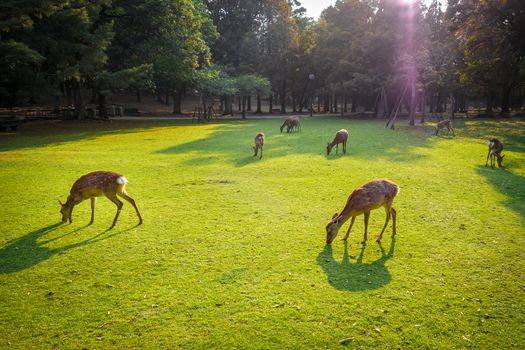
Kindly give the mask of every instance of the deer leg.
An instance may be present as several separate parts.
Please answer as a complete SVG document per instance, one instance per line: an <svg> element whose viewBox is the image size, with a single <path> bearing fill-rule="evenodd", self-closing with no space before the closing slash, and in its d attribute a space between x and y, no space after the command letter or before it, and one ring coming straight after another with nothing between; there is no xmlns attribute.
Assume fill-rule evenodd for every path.
<svg viewBox="0 0 525 350"><path fill-rule="evenodd" d="M390 208L390 212L392 216L393 224L393 230L392 237L393 239L396 233L396 215L397 213L395 209L394 208Z"/></svg>
<svg viewBox="0 0 525 350"><path fill-rule="evenodd" d="M391 214L390 209L389 207L386 207L386 220L381 232L376 241L379 242L381 241L382 237L383 234L389 222Z"/></svg>
<svg viewBox="0 0 525 350"><path fill-rule="evenodd" d="M450 130L451 130L454 137L455 137L455 133L453 128L451 126Z"/></svg>
<svg viewBox="0 0 525 350"><path fill-rule="evenodd" d="M490 147L487 155L486 164L485 166L487 167L488 162L490 154Z"/></svg>
<svg viewBox="0 0 525 350"><path fill-rule="evenodd" d="M344 238L342 239L346 241L349 236L349 234L353 225L355 220L355 216L353 216L351 220L351 222L346 234Z"/></svg>
<svg viewBox="0 0 525 350"><path fill-rule="evenodd" d="M254 155L254 157L257 156L258 151L258 147L256 145L255 147L253 147L254 153L253 157Z"/></svg>
<svg viewBox="0 0 525 350"><path fill-rule="evenodd" d="M135 209L139 219L139 225L142 224L143 221L141 215L137 206L133 198L132 198L124 191L120 192L122 193L118 193L118 194L132 205Z"/></svg>
<svg viewBox="0 0 525 350"><path fill-rule="evenodd" d="M93 224L94 220L94 212L96 201L96 197L92 197L91 200L91 219L89 223L89 225Z"/></svg>
<svg viewBox="0 0 525 350"><path fill-rule="evenodd" d="M123 203L117 198L116 194L105 194L108 199L115 203L117 207L117 211L110 229L112 229L115 225L119 216Z"/></svg>
<svg viewBox="0 0 525 350"><path fill-rule="evenodd" d="M338 153L338 144L336 144L336 156Z"/></svg>
<svg viewBox="0 0 525 350"><path fill-rule="evenodd" d="M369 218L370 215L370 211L368 211L364 213L364 219L365 227L364 238L362 242L363 245L365 245L367 240L367 234Z"/></svg>
<svg viewBox="0 0 525 350"><path fill-rule="evenodd" d="M346 143L347 142L343 143L343 153L346 154Z"/></svg>
<svg viewBox="0 0 525 350"><path fill-rule="evenodd" d="M263 156L263 148L261 145L260 152L260 160Z"/></svg>

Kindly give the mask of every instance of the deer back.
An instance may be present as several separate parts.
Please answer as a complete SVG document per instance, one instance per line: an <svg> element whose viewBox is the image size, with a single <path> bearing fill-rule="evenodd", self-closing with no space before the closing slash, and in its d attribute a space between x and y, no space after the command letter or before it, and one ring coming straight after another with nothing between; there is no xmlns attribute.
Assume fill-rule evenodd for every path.
<svg viewBox="0 0 525 350"><path fill-rule="evenodd" d="M124 185L127 181L124 176L113 172L105 171L97 171L85 175L79 178L73 185L70 192L73 197L78 200L105 195L105 193L116 193L119 187Z"/></svg>

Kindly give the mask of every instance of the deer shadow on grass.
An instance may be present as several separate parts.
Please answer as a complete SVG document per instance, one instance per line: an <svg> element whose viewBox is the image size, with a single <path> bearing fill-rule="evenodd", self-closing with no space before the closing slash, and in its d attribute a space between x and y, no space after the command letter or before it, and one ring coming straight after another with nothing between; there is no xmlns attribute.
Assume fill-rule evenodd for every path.
<svg viewBox="0 0 525 350"><path fill-rule="evenodd" d="M317 258L317 264L321 266L327 276L328 282L336 289L356 292L377 289L386 285L391 281L392 277L385 264L389 259L393 257L395 246L395 239L392 237L389 251L385 252L381 242L377 243L381 252L381 257L370 263L363 263L363 257L366 246L362 244L359 255L354 263L351 263L350 258L355 258L348 255L348 243L344 240L344 251L341 263L336 261L334 257L331 245L326 245Z"/></svg>
<svg viewBox="0 0 525 350"><path fill-rule="evenodd" d="M89 225L82 226L59 236L40 241L39 240L61 227L64 224L60 222L33 231L23 236L10 241L0 249L0 274L8 274L24 270L34 266L52 257L57 254L61 254L69 250L98 242L115 236L131 230L136 226L106 235L109 229L103 231L90 238L68 245L56 248L50 248L45 245L58 240L87 228Z"/></svg>

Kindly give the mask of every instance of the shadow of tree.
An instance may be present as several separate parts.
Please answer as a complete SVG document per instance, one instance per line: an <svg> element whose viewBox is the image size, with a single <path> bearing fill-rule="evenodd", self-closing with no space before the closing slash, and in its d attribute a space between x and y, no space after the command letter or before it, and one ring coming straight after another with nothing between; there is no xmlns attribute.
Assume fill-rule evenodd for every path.
<svg viewBox="0 0 525 350"><path fill-rule="evenodd" d="M512 169L514 161L509 158L507 163L503 169L497 168L493 169L482 165L478 166L477 171L480 175L487 179L491 185L501 193L507 196L507 199L501 203L520 215L525 224L525 177L515 174L507 169Z"/></svg>
<svg viewBox="0 0 525 350"><path fill-rule="evenodd" d="M507 150L515 152L525 152L524 138L525 132L525 121L521 118L514 118L511 120L472 120L462 121L457 123L461 128L461 134L464 136L481 139L486 143L490 137L496 137L504 144L504 153Z"/></svg>
<svg viewBox="0 0 525 350"><path fill-rule="evenodd" d="M137 226L113 233L100 237L109 231L109 229L80 242L57 248L48 248L45 245L86 228L88 225L76 229L57 237L38 243L38 239L56 230L63 223L59 222L36 230L9 242L0 249L0 274L7 274L21 271L36 265L50 258L54 255L64 252L68 250L87 245L107 239L131 230Z"/></svg>
<svg viewBox="0 0 525 350"><path fill-rule="evenodd" d="M114 121L110 122L80 121L44 121L24 124L22 128L17 132L4 135L0 140L0 153L20 149L27 149L43 147L50 145L72 142L82 140L87 140L117 134L126 134L137 133L148 129L157 128L168 127L176 125L187 125L188 123L184 121Z"/></svg>
<svg viewBox="0 0 525 350"><path fill-rule="evenodd" d="M289 134L279 132L280 120L261 120L256 123L252 121L236 122L230 122L226 124L217 124L215 128L201 138L155 151L154 153L167 155L184 154L194 154L191 158L182 162L187 165L209 165L214 163L228 161L238 168L260 161L252 156L253 136L258 130L266 133L266 140L263 159L285 157L291 154L298 155L304 154L321 156L329 160L335 160L347 157L358 157L362 159L370 159L385 158L398 162L411 162L427 156L416 151L418 147L430 147L430 141L425 128L402 128L394 132L383 127L381 121L371 120L362 121L338 119L325 117L308 119L303 121L303 131ZM330 156L326 157L326 144L333 139L334 132L343 127L349 128L350 134L350 139L347 146L347 154L343 155L341 149L337 156L334 150ZM372 133L380 137L369 138Z"/></svg>
<svg viewBox="0 0 525 350"><path fill-rule="evenodd" d="M333 287L339 290L355 291L362 291L371 290L383 287L391 281L392 277L385 265L386 261L393 257L395 246L395 239L392 239L389 251L387 254L380 243L378 243L381 253L381 257L377 260L371 263L362 263L363 257L366 246L362 246L355 263L351 264L348 252L348 243L344 241L344 255L340 264L334 259L331 245L326 245L322 252L317 256L317 264L321 266L326 274L329 282Z"/></svg>

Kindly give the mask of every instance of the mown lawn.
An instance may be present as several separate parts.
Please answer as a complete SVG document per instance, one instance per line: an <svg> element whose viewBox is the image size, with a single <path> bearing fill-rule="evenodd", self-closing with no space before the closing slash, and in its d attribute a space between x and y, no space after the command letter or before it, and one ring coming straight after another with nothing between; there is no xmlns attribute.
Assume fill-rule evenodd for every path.
<svg viewBox="0 0 525 350"><path fill-rule="evenodd" d="M29 349L259 348L292 349L342 348L340 339L353 338L344 348L369 349L525 348L525 121L475 120L455 123L457 137L434 137L432 126L407 128L402 120L395 131L385 129L382 121L318 118L304 118L302 132L290 135L279 133L280 119L189 125L161 122L65 123L25 124L17 134L0 134L0 348ZM380 246L374 241L386 218L383 209L372 212L368 245L360 247L364 228L362 216L357 219L347 245L341 239L346 231L346 224L330 248L325 245L325 225L335 211L341 211L351 190L367 181L384 177L391 179L402 188L394 203L398 213L398 233L395 241L390 239L391 225ZM75 208L72 224L59 224L58 198L64 201L75 178L93 170L112 170L124 174L129 180L127 191L137 202L145 221L140 227L134 209L126 202L116 227L108 232L116 207L105 198L98 199L94 225L88 226L90 211L89 200ZM485 168L486 138L496 136L505 144L505 169ZM347 156L326 156L326 143L344 126L350 133ZM252 138L258 130L266 132L267 142L263 160L252 158Z"/></svg>

